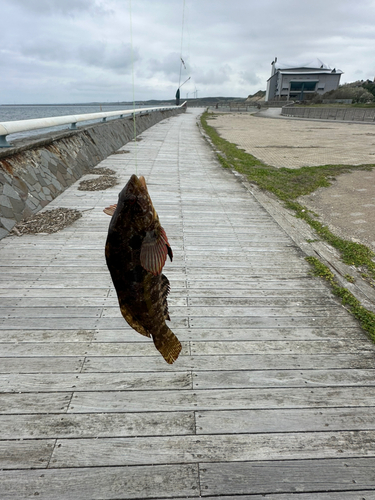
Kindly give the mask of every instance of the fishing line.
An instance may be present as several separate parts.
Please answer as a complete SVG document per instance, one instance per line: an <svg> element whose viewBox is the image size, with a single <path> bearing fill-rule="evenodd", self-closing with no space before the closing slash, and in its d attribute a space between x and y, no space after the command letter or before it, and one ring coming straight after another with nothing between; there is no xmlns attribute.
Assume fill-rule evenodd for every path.
<svg viewBox="0 0 375 500"><path fill-rule="evenodd" d="M135 90L134 67L134 59L133 44L132 21L132 4L131 0L129 0L129 10L130 32L131 58L132 76L132 85L133 107L133 124L134 140L135 164L136 174L138 177L138 171L137 150L137 139L136 141L137 135L136 127L135 98Z"/></svg>
<svg viewBox="0 0 375 500"><path fill-rule="evenodd" d="M178 88L180 88L181 78L182 66L186 67L182 57L183 45L184 26L185 10L185 0L183 0L183 9L182 20L181 39L180 60L181 61L180 65L179 84Z"/></svg>

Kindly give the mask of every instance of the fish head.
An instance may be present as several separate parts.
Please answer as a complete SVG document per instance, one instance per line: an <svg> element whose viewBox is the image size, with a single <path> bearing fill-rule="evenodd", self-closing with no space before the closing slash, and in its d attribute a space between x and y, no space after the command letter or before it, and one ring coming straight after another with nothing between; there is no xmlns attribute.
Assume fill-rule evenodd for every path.
<svg viewBox="0 0 375 500"><path fill-rule="evenodd" d="M116 210L113 217L115 220L120 219L122 223L126 222L132 224L139 231L147 231L152 225L157 217L157 215L152 203L147 187L145 179L142 175L138 178L135 174L133 174L126 185L119 194L119 196Z"/></svg>

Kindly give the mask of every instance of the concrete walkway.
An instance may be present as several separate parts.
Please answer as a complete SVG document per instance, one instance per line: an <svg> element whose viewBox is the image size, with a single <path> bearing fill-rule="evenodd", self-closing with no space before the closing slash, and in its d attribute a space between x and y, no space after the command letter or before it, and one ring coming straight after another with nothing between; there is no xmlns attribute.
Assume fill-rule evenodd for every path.
<svg viewBox="0 0 375 500"><path fill-rule="evenodd" d="M311 276L302 252L250 193L228 172L221 169L195 124L199 110L189 110L186 114L165 120L143 133L141 142L128 144L99 165L116 170L120 185L106 191L82 192L74 184L49 206L83 209L83 218L58 233L4 238L0 243L0 381L0 499L81 500L209 498L290 500L375 500L375 348L345 309L334 300L323 282ZM174 261L163 269L171 283L170 305L171 327L183 344L183 353L173 366L167 365L149 340L130 329L121 316L104 258L104 247L109 219L101 210L117 200L117 193L135 171L146 176L150 193L174 252Z"/></svg>

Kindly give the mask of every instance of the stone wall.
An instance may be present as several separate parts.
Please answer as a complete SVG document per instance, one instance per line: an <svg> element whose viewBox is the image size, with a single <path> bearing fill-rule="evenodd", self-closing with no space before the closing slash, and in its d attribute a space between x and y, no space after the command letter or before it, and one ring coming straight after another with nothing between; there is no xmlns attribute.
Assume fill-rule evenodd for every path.
<svg viewBox="0 0 375 500"><path fill-rule="evenodd" d="M32 141L25 145L20 141L18 146L0 150L0 239L6 236L16 223L39 211L68 187L109 155L134 138L134 127L132 118L127 117L106 122L102 122L73 131L46 134L42 137ZM176 109L169 111L157 111L136 117L137 134L141 133L148 128L164 119L184 111L184 109Z"/></svg>

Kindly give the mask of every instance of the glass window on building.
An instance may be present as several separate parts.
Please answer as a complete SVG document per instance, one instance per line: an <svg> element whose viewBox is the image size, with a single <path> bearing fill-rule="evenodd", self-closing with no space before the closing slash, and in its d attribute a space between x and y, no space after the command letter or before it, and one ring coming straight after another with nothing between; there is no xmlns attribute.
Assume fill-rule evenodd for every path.
<svg viewBox="0 0 375 500"><path fill-rule="evenodd" d="M290 82L290 91L298 92L305 91L315 91L316 85L319 82L315 81L302 81L300 82Z"/></svg>

